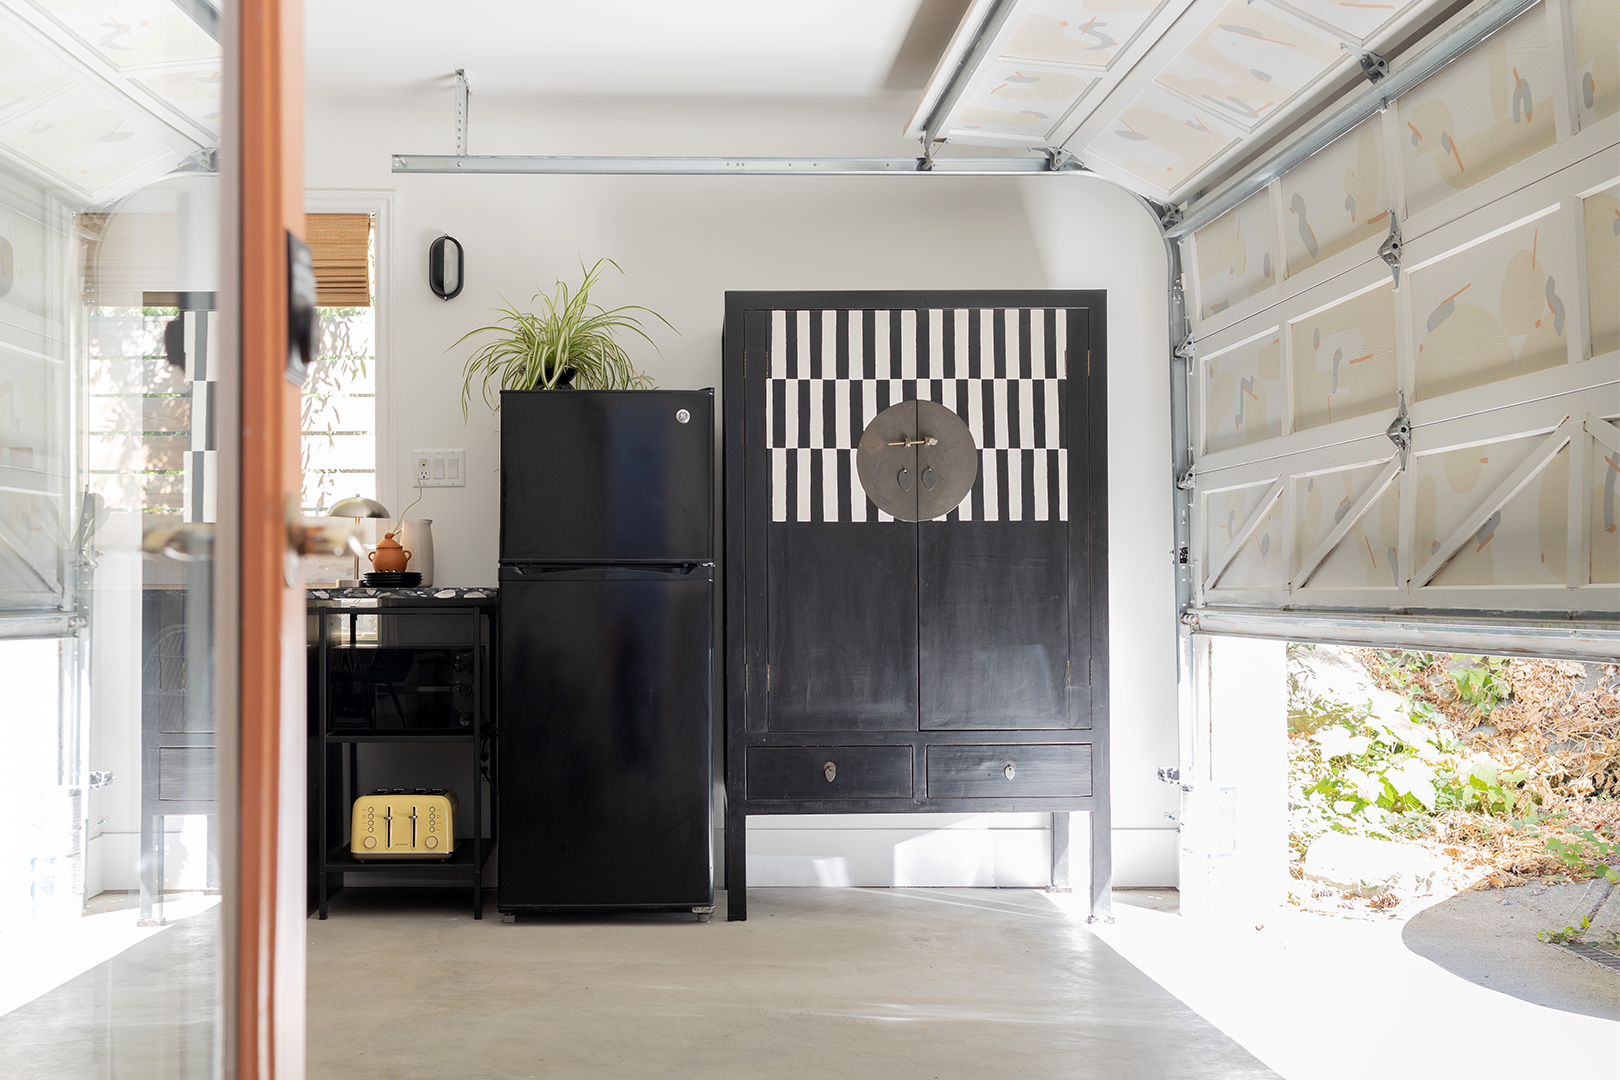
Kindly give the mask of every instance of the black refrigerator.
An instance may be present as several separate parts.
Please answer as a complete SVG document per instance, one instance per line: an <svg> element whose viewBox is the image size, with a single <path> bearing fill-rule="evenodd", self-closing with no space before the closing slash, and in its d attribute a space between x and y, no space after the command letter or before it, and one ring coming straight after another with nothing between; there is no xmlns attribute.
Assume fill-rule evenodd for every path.
<svg viewBox="0 0 1620 1080"><path fill-rule="evenodd" d="M498 908L502 913L633 910L710 911L713 904L712 746L714 567L713 390L696 391L510 391L502 393L500 543L500 835Z"/></svg>

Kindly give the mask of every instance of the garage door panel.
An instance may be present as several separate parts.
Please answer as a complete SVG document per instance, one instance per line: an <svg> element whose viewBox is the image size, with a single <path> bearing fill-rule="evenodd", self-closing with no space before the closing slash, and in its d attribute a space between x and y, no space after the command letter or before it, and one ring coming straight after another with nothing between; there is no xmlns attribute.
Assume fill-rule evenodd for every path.
<svg viewBox="0 0 1620 1080"><path fill-rule="evenodd" d="M1620 112L1620 66L1616 55L1620 48L1620 19L1616 19L1612 0L1567 0L1568 32L1572 39L1577 89L1577 114L1582 127Z"/></svg>
<svg viewBox="0 0 1620 1080"><path fill-rule="evenodd" d="M1586 481L1589 504L1588 554L1590 579L1593 584L1620 585L1620 453L1593 439L1588 461L1590 480Z"/></svg>
<svg viewBox="0 0 1620 1080"><path fill-rule="evenodd" d="M1275 244L1276 231L1270 192L1267 188L1195 233L1196 275L1201 316L1214 315L1245 299L1262 293L1276 284L1279 275Z"/></svg>
<svg viewBox="0 0 1620 1080"><path fill-rule="evenodd" d="M1288 560L1285 534L1287 523L1279 505L1262 527L1247 539L1216 584L1215 591L1228 591L1261 589L1272 590L1286 590L1288 578Z"/></svg>
<svg viewBox="0 0 1620 1080"><path fill-rule="evenodd" d="M1426 560L1439 551L1442 544L1460 528L1482 526L1487 515L1477 514L1488 497L1522 465L1545 439L1544 434L1528 437L1467 446L1441 452L1416 455L1412 466L1415 500L1414 552L1419 560Z"/></svg>
<svg viewBox="0 0 1620 1080"><path fill-rule="evenodd" d="M1382 115L1369 119L1282 177L1281 192L1284 214L1283 224L1288 276L1293 277L1370 237L1387 233L1390 203L1383 149Z"/></svg>
<svg viewBox="0 0 1620 1080"><path fill-rule="evenodd" d="M1354 509L1357 502L1377 480L1386 467L1384 462L1294 478L1293 487L1294 505L1297 509L1295 520L1295 561L1293 569L1296 573L1342 521Z"/></svg>
<svg viewBox="0 0 1620 1080"><path fill-rule="evenodd" d="M1396 311L1392 287L1386 284L1289 323L1294 431L1323 427L1337 421L1395 409L1398 402L1396 368Z"/></svg>
<svg viewBox="0 0 1620 1080"><path fill-rule="evenodd" d="M1511 585L1564 587L1567 576L1568 516L1571 449L1566 446L1513 498L1478 524L1475 534L1461 546L1456 554L1432 579L1435 586L1500 586Z"/></svg>
<svg viewBox="0 0 1620 1080"><path fill-rule="evenodd" d="M1586 356L1600 356L1620 350L1620 185L1583 199L1582 211L1588 306L1587 322L1589 335Z"/></svg>
<svg viewBox="0 0 1620 1080"><path fill-rule="evenodd" d="M1590 435L1597 418L1620 414L1620 154L1620 105L1587 123L1579 75L1618 46L1600 33L1563 35L1580 18L1588 0L1567 0L1551 12L1544 2L1329 146L1184 243L1195 310L1193 561L1197 562L1198 604L1209 610L1323 614L1474 612L1620 613L1620 449ZM1273 253L1282 264L1275 283L1229 257L1240 234L1243 254ZM1390 213L1397 217L1403 241L1386 265L1377 248L1389 233ZM1263 232L1268 195L1273 235Z"/></svg>
<svg viewBox="0 0 1620 1080"><path fill-rule="evenodd" d="M1281 327L1270 327L1258 336L1227 351L1210 355L1203 360L1205 444L1209 452L1251 445L1281 436L1285 401L1281 365Z"/></svg>
<svg viewBox="0 0 1620 1080"><path fill-rule="evenodd" d="M1331 589L1365 589L1398 590L1404 587L1404 568L1400 555L1401 479L1398 475L1313 573L1302 589L1306 593ZM1318 477L1318 487L1326 492L1329 499L1338 491L1337 477ZM1382 470L1373 469L1370 476L1358 469L1358 498ZM1342 501L1333 508L1335 513L1350 509L1351 504ZM1309 557L1308 549L1300 557Z"/></svg>
<svg viewBox="0 0 1620 1080"><path fill-rule="evenodd" d="M1211 588L1285 588L1287 581L1286 525L1287 521L1286 484L1273 482L1213 493L1204 500L1204 511L1210 523L1206 532L1209 542L1204 556ZM1234 543L1239 545L1237 552L1231 549Z"/></svg>
<svg viewBox="0 0 1620 1080"><path fill-rule="evenodd" d="M1437 204L1454 193L1473 186L1555 144L1557 136L1553 93L1563 82L1555 70L1544 5L1537 5L1487 42L1463 56L1400 98L1399 116L1407 137L1401 141L1408 212L1414 212Z"/></svg>
<svg viewBox="0 0 1620 1080"><path fill-rule="evenodd" d="M1554 206L1541 216L1480 243L1456 250L1410 274L1412 338L1415 343L1415 399L1422 401L1568 363L1573 322L1569 305L1576 297L1573 244Z"/></svg>

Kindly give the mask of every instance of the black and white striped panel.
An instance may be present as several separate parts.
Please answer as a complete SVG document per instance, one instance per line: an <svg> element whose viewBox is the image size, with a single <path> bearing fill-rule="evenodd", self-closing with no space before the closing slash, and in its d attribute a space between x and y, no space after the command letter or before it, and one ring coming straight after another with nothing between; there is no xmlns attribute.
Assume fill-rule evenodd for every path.
<svg viewBox="0 0 1620 1080"><path fill-rule="evenodd" d="M941 520L983 521L1068 520L1068 469L1063 394L1066 376L1067 311L1060 309L773 311L765 432L771 458L771 499L773 521L893 521L867 498L856 473L854 455L864 428L882 410L902 401L929 400L945 405L964 419L981 451L979 477L966 499Z"/></svg>
<svg viewBox="0 0 1620 1080"><path fill-rule="evenodd" d="M190 443L184 457L183 507L182 516L185 522L217 522L218 453L216 437L215 408L219 374L217 313L203 308L180 312L186 378L191 384L191 424Z"/></svg>

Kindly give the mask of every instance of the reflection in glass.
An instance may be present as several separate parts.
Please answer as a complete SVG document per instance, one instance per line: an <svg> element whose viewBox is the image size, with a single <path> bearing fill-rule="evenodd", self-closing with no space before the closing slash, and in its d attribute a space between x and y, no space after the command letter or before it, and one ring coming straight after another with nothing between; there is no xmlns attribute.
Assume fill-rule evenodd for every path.
<svg viewBox="0 0 1620 1080"><path fill-rule="evenodd" d="M218 325L221 210L217 165L222 57L210 6L159 0L37 0L0 7L0 367L0 773L0 904L0 1077L209 1077L219 1074L220 867L213 657L213 531L220 503L218 389L226 367Z"/></svg>

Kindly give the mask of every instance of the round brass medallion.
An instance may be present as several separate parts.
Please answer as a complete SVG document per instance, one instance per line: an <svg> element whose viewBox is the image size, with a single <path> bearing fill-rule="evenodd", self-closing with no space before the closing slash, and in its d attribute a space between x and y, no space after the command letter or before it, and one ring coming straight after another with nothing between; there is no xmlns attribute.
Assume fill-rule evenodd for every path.
<svg viewBox="0 0 1620 1080"><path fill-rule="evenodd" d="M880 412L864 430L856 456L858 477L868 497L880 509L901 520L916 521L938 518L956 507L970 491L977 478L979 455L971 433L965 422L949 408L929 400L898 403Z"/></svg>

